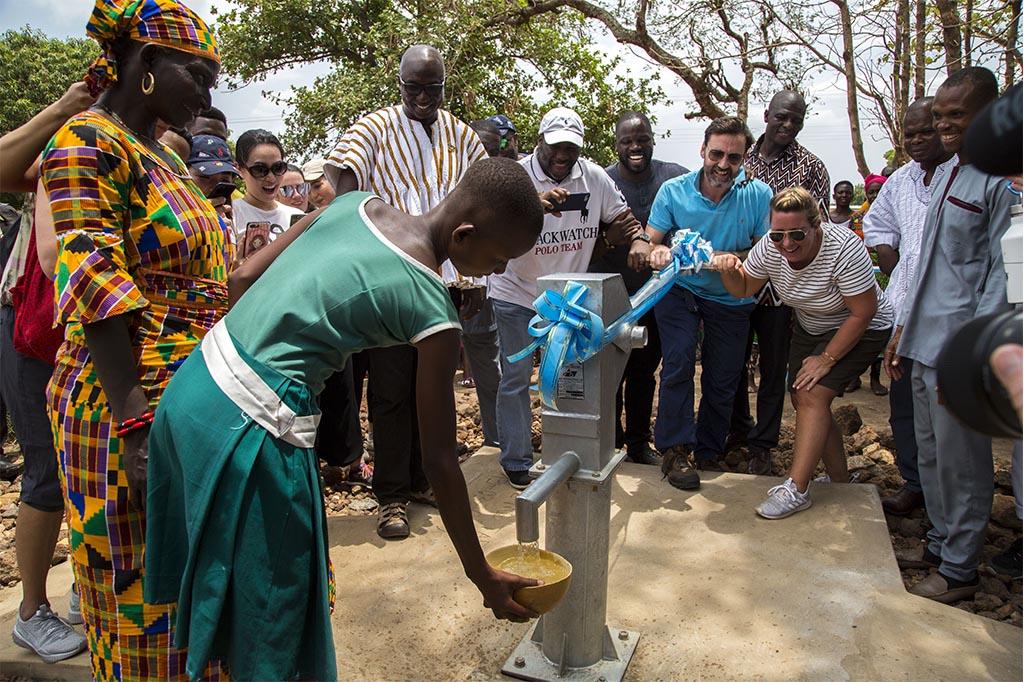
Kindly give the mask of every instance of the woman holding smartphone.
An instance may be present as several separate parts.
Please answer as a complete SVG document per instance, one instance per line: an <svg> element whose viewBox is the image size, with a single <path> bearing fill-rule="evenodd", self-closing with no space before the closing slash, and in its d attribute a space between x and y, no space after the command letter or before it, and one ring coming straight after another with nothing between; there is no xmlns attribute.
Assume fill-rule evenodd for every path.
<svg viewBox="0 0 1024 682"><path fill-rule="evenodd" d="M301 210L283 204L278 201L278 191L289 165L283 159L283 148L278 138L268 131L261 129L245 131L238 139L235 151L240 173L245 184L245 194L241 199L237 199L232 203L234 226L238 255L242 258L247 258L287 230L295 219L304 215Z"/></svg>

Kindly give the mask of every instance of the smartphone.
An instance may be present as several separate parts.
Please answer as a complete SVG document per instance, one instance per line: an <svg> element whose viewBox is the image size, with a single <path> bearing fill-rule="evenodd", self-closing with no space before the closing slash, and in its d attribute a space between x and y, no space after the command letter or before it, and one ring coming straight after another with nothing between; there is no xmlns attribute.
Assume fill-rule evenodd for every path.
<svg viewBox="0 0 1024 682"><path fill-rule="evenodd" d="M550 212L582 211L586 209L590 197L590 193L572 193L562 202L558 203L554 203L552 208L545 211Z"/></svg>
<svg viewBox="0 0 1024 682"><path fill-rule="evenodd" d="M300 214L295 214L291 215L290 220L289 227L293 226L300 220L306 217L306 214Z"/></svg>
<svg viewBox="0 0 1024 682"><path fill-rule="evenodd" d="M222 198L230 202L231 197L236 190L236 186L232 183L226 182L220 182L215 186L207 196L207 199Z"/></svg>
<svg viewBox="0 0 1024 682"><path fill-rule="evenodd" d="M243 238L240 253L243 258L249 257L269 243L270 239L270 223L266 221L248 223Z"/></svg>

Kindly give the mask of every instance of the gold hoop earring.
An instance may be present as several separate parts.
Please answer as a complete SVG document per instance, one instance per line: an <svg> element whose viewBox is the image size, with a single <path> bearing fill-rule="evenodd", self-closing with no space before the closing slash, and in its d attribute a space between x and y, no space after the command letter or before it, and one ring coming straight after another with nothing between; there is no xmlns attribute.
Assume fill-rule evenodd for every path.
<svg viewBox="0 0 1024 682"><path fill-rule="evenodd" d="M155 78L151 72L147 72L145 76L143 77L141 86L141 90L143 94L148 95L152 94L154 90L155 86ZM149 78L149 82L147 86L146 80L147 76Z"/></svg>

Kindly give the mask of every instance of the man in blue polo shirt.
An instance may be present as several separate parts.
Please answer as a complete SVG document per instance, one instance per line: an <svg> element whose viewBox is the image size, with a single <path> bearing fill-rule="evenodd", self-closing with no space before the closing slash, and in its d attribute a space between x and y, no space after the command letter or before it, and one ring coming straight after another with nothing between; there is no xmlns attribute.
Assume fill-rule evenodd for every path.
<svg viewBox="0 0 1024 682"><path fill-rule="evenodd" d="M700 482L696 469L716 469L728 434L733 399L742 368L750 314L754 307L753 298L734 299L726 290L718 273L703 270L699 274L682 277L654 310L661 339L663 356L658 409L654 434L656 447L663 455L663 467L675 488L696 489ZM716 253L733 252L741 258L767 230L772 189L760 181L746 178L741 163L752 136L742 120L733 116L715 119L706 130L700 152L703 168L665 182L656 196L646 229L656 247L651 251L651 267L656 269L668 264L671 232L680 228L695 231L711 243ZM694 389L695 355L699 327L703 321L701 400L696 422L694 418Z"/></svg>

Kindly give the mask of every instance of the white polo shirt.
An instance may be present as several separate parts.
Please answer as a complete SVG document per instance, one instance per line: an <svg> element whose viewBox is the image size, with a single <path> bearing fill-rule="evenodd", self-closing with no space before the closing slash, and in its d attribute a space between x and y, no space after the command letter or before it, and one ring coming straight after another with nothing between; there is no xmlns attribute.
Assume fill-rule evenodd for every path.
<svg viewBox="0 0 1024 682"><path fill-rule="evenodd" d="M540 276L561 273L586 272L599 234L599 222L610 222L628 208L625 198L603 168L583 157L575 164L569 176L561 182L555 182L544 173L534 153L519 161L529 173L539 193L560 187L572 193L589 193L590 197L585 211L564 212L561 217L545 214L543 228L533 249L522 256L510 261L504 273L489 276L488 297L530 308L537 295L536 281Z"/></svg>

